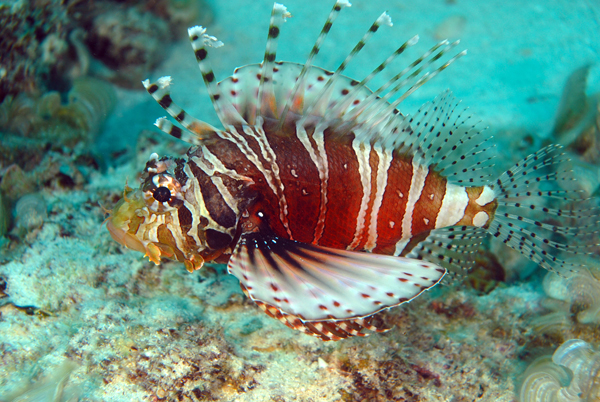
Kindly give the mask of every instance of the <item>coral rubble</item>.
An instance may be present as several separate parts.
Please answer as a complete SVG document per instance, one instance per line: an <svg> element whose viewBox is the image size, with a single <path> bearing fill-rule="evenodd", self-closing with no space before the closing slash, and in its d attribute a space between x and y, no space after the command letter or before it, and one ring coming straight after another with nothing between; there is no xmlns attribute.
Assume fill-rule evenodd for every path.
<svg viewBox="0 0 600 402"><path fill-rule="evenodd" d="M181 23L206 23L212 18L208 6L201 0L171 2L164 0L155 1L150 3L137 0L122 1L100 1L90 2L79 0L42 0L5 2L0 4L0 56L0 103L9 95L15 96L21 93L42 93L52 90L61 90L75 78L90 74L108 78L129 87L137 84L160 59L164 47L178 32ZM95 63L96 60L114 68L118 67L120 71L113 71Z"/></svg>

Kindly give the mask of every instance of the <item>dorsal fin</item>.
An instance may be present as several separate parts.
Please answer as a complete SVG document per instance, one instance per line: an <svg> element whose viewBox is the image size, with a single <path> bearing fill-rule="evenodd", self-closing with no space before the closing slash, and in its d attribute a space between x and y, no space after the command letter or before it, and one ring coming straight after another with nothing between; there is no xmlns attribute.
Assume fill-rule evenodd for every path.
<svg viewBox="0 0 600 402"><path fill-rule="evenodd" d="M445 40L433 46L430 50L429 50L410 64L391 79L375 91L362 105L346 118L351 119L356 119L374 126L378 125L383 122L388 124L393 121L393 116L396 106L408 96L408 91L413 92L436 75L464 52L460 53L448 62L432 72L426 72L422 74L431 65L440 58L452 48L456 46L458 42L450 44ZM393 103L393 106L387 102L402 89L411 84L412 85L406 93L401 96ZM382 94L397 81L397 85L384 95Z"/></svg>
<svg viewBox="0 0 600 402"><path fill-rule="evenodd" d="M258 90L259 81L257 77L260 73L262 66L258 64L252 64L237 68L232 76L222 81L218 85L223 96L228 97L231 103L246 120L254 118L255 110L254 99ZM273 73L274 83L272 91L276 102L278 116L282 114L286 99L290 96L295 83L304 65L288 62L277 62ZM333 73L319 67L312 66L304 76L306 86L303 96L303 107L308 106L318 97L327 79ZM340 76L333 83L331 91L337 96L331 99L329 104L318 114L313 110L313 117L342 118L342 114L333 115L332 110L338 103L346 98L346 94L350 92L358 82L344 76ZM354 92L354 101L360 102L368 97L372 93L368 88L364 87ZM350 104L345 111L352 110L356 105ZM295 111L305 115L304 109L299 109Z"/></svg>
<svg viewBox="0 0 600 402"><path fill-rule="evenodd" d="M208 48L217 48L223 46L222 42L218 41L216 37L206 34L206 28L200 26L196 26L188 29L189 36L201 73L217 115L224 126L227 129L229 125L244 124L248 124L239 114L235 109L220 92L215 80L215 76L208 59Z"/></svg>
<svg viewBox="0 0 600 402"><path fill-rule="evenodd" d="M371 26L336 70L333 75L331 75L312 103L307 106L303 112L304 117L314 113L315 108L317 110L316 114L321 114L325 112L330 102L330 98L332 94L333 84L340 76L352 59L356 56L382 24L392 26L391 17L384 11Z"/></svg>
<svg viewBox="0 0 600 402"><path fill-rule="evenodd" d="M305 86L305 79L306 75L311 68L313 59L319 51L322 43L326 37L332 25L342 8L352 6L347 0L337 0L328 17L305 63L292 90L291 94L286 101L282 112L279 118L279 126L281 127L285 122L289 110L295 111L302 110L303 98L303 94Z"/></svg>
<svg viewBox="0 0 600 402"><path fill-rule="evenodd" d="M142 82L147 91L157 102L164 109L176 120L190 132L184 131L170 122L165 117L157 119L155 125L164 132L176 138L192 144L198 144L203 141L214 138L215 133L220 130L207 123L195 118L185 111L173 101L170 95L170 91L171 77L160 77L156 82L152 83L147 79Z"/></svg>
<svg viewBox="0 0 600 402"><path fill-rule="evenodd" d="M366 87L366 84L379 74L397 57L403 53L407 48L416 44L420 36L416 35L405 42L383 62L378 66L364 79L361 82L354 86L346 100L340 103L333 109L332 113L336 115L345 110L356 100L355 96L358 91Z"/></svg>
<svg viewBox="0 0 600 402"><path fill-rule="evenodd" d="M392 98L404 88L409 85L411 85L407 90L386 108L382 109L376 116L385 118L392 115L399 104L411 94L427 82L432 79L456 60L466 54L466 49L460 52L438 67L431 71L427 71L423 75L419 76L431 63L436 61L451 49L460 43L456 41L450 44L449 44L432 57L429 63L425 63L422 67L416 70L408 77L399 83L387 94L382 99L387 100ZM411 84L412 80L416 80L412 86Z"/></svg>
<svg viewBox="0 0 600 402"><path fill-rule="evenodd" d="M274 92L273 77L273 71L275 63L278 38L280 30L280 25L291 15L283 5L278 3L274 3L269 27L267 43L261 72L257 99L257 117L262 115L266 117L277 118L277 106ZM254 124L254 121L249 121L249 124Z"/></svg>

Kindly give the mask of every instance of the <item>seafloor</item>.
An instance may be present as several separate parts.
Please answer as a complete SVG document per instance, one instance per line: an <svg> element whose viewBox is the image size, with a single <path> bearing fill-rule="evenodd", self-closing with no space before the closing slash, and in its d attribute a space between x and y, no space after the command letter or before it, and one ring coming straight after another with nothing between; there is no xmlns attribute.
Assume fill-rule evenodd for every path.
<svg viewBox="0 0 600 402"><path fill-rule="evenodd" d="M589 353L566 375L547 368L541 391L534 386L519 393L525 378L544 364L524 372L537 357L550 355L565 341L576 338L600 348L600 275L598 249L588 260L591 273L572 278L546 277L546 272L493 242L481 252L478 271L459 284L439 287L388 313L386 320L395 327L388 333L328 343L296 332L267 317L241 294L237 281L220 265L209 265L190 275L181 263L165 262L159 267L115 243L102 225L106 211L120 198L126 181L134 187L150 153L180 155L187 145L168 139L151 124L164 113L141 87L140 78L172 75L174 99L196 117L218 125L185 33L186 26L201 23L226 44L211 57L217 79L223 79L237 66L262 61L272 1L214 0L201 4L182 0L151 7L156 19L139 17L152 6L131 2L97 2L93 19L85 19L86 2L55 2L71 6L61 13L48 12L54 2L0 1L0 16L17 26L27 13L29 27L14 44L3 44L0 65L3 96L0 118L0 246L0 401L405 401L600 401L600 354ZM380 12L388 10L395 26L382 28L345 73L360 80L407 38L420 33L420 44L410 54L415 57L441 39L461 39L469 54L415 93L400 108L409 112L449 87L497 138L499 171L549 142L563 142L575 163L576 174L584 191L598 194L600 142L598 105L600 45L600 7L596 1L357 0L338 17L314 65L334 70ZM328 1L289 0L285 4L293 16L282 28L277 59L303 63L333 3ZM27 52L15 53L25 40L41 43L47 64L58 63L49 53L77 59L81 67L61 76L63 66L21 87L25 75L13 74L12 65L27 64ZM89 28L87 40L66 39L71 25L56 33L54 47L42 38L45 23L60 28L60 17ZM119 25L136 19L146 24L133 42ZM140 65L134 55L128 65L118 58L138 45L141 57L156 57L156 61ZM579 392L549 400L544 390L572 389L579 380ZM74 83L89 76L104 80L83 90ZM150 46L156 32L181 30ZM81 97L105 99L78 110ZM108 41L101 46L89 41L94 33ZM80 99L68 95L70 88L79 88ZM130 17L115 18L115 9ZM123 47L111 56L110 46ZM74 51L56 51L63 45Z"/></svg>

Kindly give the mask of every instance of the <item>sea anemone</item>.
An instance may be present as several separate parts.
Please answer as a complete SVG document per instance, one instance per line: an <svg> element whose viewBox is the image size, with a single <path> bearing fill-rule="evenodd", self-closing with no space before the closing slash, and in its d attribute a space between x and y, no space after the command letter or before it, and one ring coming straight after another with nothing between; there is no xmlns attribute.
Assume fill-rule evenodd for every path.
<svg viewBox="0 0 600 402"><path fill-rule="evenodd" d="M590 402L600 400L600 352L594 350L590 344L582 340L576 339L570 339L562 344L554 353L551 358L547 356L538 359L529 366L525 373L525 379L521 387L520 396L520 402Z"/></svg>

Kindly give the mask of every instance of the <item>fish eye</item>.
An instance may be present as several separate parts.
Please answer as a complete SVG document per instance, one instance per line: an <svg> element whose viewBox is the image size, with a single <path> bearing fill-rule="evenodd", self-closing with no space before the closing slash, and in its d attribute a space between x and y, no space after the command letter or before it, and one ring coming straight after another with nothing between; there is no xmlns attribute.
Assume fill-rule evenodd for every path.
<svg viewBox="0 0 600 402"><path fill-rule="evenodd" d="M148 178L143 186L145 200L149 209L154 212L163 213L173 209L177 209L182 203L182 196L180 193L181 186L177 179L171 175L166 173L161 174L156 174Z"/></svg>
<svg viewBox="0 0 600 402"><path fill-rule="evenodd" d="M153 192L152 194L155 200L159 202L166 202L170 200L171 198L171 192L168 187L160 186L162 187L157 187Z"/></svg>

